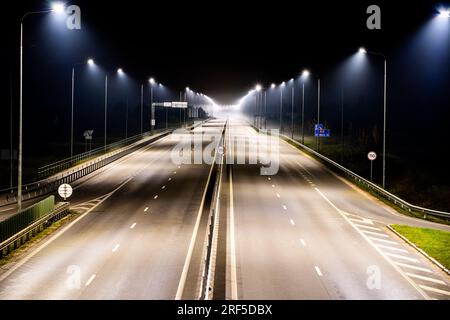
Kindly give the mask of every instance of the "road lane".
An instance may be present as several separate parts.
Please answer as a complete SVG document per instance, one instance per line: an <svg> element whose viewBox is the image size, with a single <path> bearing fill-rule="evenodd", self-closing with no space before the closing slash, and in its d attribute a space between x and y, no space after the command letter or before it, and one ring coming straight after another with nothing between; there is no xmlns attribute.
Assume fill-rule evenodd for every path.
<svg viewBox="0 0 450 320"><path fill-rule="evenodd" d="M176 293L189 242L209 170L210 165L176 165L172 162L170 152L177 142L168 137L156 143L151 147L117 163L86 181L75 191L82 206L87 197L103 199L90 208L91 212L81 219L65 232L54 235L59 237L40 250L5 278L0 275L0 299L173 299ZM219 132L222 122L213 123L195 130L201 132ZM125 184L106 199L100 197L114 190L120 182Z"/></svg>
<svg viewBox="0 0 450 320"><path fill-rule="evenodd" d="M245 299L404 299L445 299L449 297L426 289L425 283L440 283L439 289L448 290L448 278L421 256L406 246L386 230L385 225L392 222L429 227L430 223L393 214L377 202L364 196L327 171L323 166L293 148L285 142L280 142L280 172L274 177L261 176L257 165L233 165L234 205L238 278L238 297ZM248 138L256 144L256 132L242 121L231 121L232 134ZM411 278L399 264L406 261L410 267L432 270L432 280L424 279L422 274ZM380 275L379 288L373 277L374 273Z"/></svg>

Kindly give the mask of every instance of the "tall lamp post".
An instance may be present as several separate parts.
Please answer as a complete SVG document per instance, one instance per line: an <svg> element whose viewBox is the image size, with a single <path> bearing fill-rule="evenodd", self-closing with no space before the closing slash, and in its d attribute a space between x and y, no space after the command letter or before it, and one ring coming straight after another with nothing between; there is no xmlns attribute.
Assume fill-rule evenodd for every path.
<svg viewBox="0 0 450 320"><path fill-rule="evenodd" d="M150 118L151 116L150 123L150 127L152 133L154 129L155 111L153 104L153 87L155 83L156 83L154 78L150 78L149 80L150 88Z"/></svg>
<svg viewBox="0 0 450 320"><path fill-rule="evenodd" d="M105 89L104 108L104 112L105 110L104 117L104 150L106 153L107 143L107 118L108 98L108 73L106 73L105 76ZM124 72L122 68L118 68L117 71L117 73L119 76L124 75Z"/></svg>
<svg viewBox="0 0 450 320"><path fill-rule="evenodd" d="M310 72L308 70L304 70L302 73L302 79L303 77L302 86L302 143L304 146L304 128L305 110L305 80L310 76Z"/></svg>
<svg viewBox="0 0 450 320"><path fill-rule="evenodd" d="M373 55L382 57L384 60L384 77L383 110L383 144L382 171L382 185L383 189L385 188L386 184L386 124L387 102L387 60L386 56L382 53L376 52L368 52L365 48L361 47L359 50L360 53L365 54Z"/></svg>
<svg viewBox="0 0 450 320"><path fill-rule="evenodd" d="M291 139L295 138L294 137L294 108L295 90L295 81L296 80L292 79L289 81L292 82L291 95Z"/></svg>
<svg viewBox="0 0 450 320"><path fill-rule="evenodd" d="M87 64L90 65L94 65L94 60L89 58L86 62L82 62L74 64L72 68L71 95L71 142L70 146L71 150L71 158L73 157L73 153L74 127L74 106L75 86L75 71L76 67Z"/></svg>
<svg viewBox="0 0 450 320"><path fill-rule="evenodd" d="M279 129L280 133L282 133L282 121L283 103L283 89L285 86L285 82L282 82L280 88L280 117L279 115L280 120Z"/></svg>
<svg viewBox="0 0 450 320"><path fill-rule="evenodd" d="M263 87L259 84L258 83L255 87L255 109L256 113L255 116L256 126L259 130L260 126L260 103L259 98L260 100L260 95L262 88Z"/></svg>
<svg viewBox="0 0 450 320"><path fill-rule="evenodd" d="M22 177L23 155L23 38L24 22L27 17L31 15L44 14L50 13L63 14L65 11L65 7L63 3L59 2L54 2L50 9L37 11L28 12L23 15L21 19L20 30L20 61L19 100L19 135L18 158L18 193L17 197L18 209L20 211L22 207Z"/></svg>

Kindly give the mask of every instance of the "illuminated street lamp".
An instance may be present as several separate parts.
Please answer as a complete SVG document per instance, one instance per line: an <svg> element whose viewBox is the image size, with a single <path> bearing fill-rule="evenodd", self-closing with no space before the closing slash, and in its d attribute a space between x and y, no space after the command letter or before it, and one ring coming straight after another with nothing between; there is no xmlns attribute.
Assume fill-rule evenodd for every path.
<svg viewBox="0 0 450 320"><path fill-rule="evenodd" d="M154 129L155 112L155 108L153 106L153 87L156 83L155 79L154 78L150 78L149 80L150 88L150 106L151 119L150 127L152 132Z"/></svg>
<svg viewBox="0 0 450 320"><path fill-rule="evenodd" d="M382 187L385 188L386 178L386 122L387 100L387 61L386 57L383 53L375 52L368 52L365 48L361 47L359 50L360 55L361 54L366 54L379 56L383 58L384 60L384 95L383 102L384 100L383 117L383 145L382 170Z"/></svg>
<svg viewBox="0 0 450 320"><path fill-rule="evenodd" d="M71 153L71 159L73 156L73 151L74 125L74 121L73 123L74 117L74 101L75 81L75 69L77 66L86 65L92 66L95 64L94 60L91 58L86 61L87 62L82 62L74 64L72 68L72 76L71 97L71 142L70 147Z"/></svg>
<svg viewBox="0 0 450 320"><path fill-rule="evenodd" d="M27 17L31 15L44 14L51 13L60 14L64 14L65 6L60 2L56 2L52 4L50 9L42 10L38 11L28 12L23 15L21 19L20 30L20 57L19 94L19 124L18 159L18 192L17 196L18 210L20 211L22 207L22 183L23 149L23 38L24 22Z"/></svg>
<svg viewBox="0 0 450 320"><path fill-rule="evenodd" d="M442 8L443 9L439 9L439 16L445 18L450 18L450 9L446 9Z"/></svg>
<svg viewBox="0 0 450 320"><path fill-rule="evenodd" d="M104 123L104 149L106 153L107 141L107 117L108 97L108 74L106 71L105 78L105 96L104 100L105 104L104 110L105 108ZM124 72L122 68L118 68L117 70L117 74L120 76L124 76Z"/></svg>
<svg viewBox="0 0 450 320"><path fill-rule="evenodd" d="M283 103L283 89L285 86L285 82L283 81L280 86L280 118L279 116L280 120L279 129L280 133L282 133L282 121Z"/></svg>

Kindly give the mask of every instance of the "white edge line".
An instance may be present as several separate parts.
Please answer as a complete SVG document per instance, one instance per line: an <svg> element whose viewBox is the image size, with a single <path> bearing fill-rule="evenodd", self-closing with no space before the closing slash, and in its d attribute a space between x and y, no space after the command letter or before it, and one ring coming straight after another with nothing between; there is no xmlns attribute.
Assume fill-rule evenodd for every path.
<svg viewBox="0 0 450 320"><path fill-rule="evenodd" d="M329 204L331 206L358 232L373 248L389 262L394 269L398 272L417 290L425 299L430 300L430 297L414 282L389 258L386 255L383 251L379 248L363 233L356 227L353 224L341 211L341 210L334 205L318 188L314 188Z"/></svg>

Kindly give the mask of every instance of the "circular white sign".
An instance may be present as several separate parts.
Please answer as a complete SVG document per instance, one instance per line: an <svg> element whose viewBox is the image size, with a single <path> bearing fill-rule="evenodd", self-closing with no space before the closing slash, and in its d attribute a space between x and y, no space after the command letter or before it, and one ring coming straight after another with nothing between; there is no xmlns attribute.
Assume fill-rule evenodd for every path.
<svg viewBox="0 0 450 320"><path fill-rule="evenodd" d="M59 186L58 190L58 194L65 200L71 196L73 192L73 191L72 187L68 184L63 184Z"/></svg>
<svg viewBox="0 0 450 320"><path fill-rule="evenodd" d="M373 161L377 159L377 154L374 152L369 152L367 157L369 157L367 158L371 161Z"/></svg>

